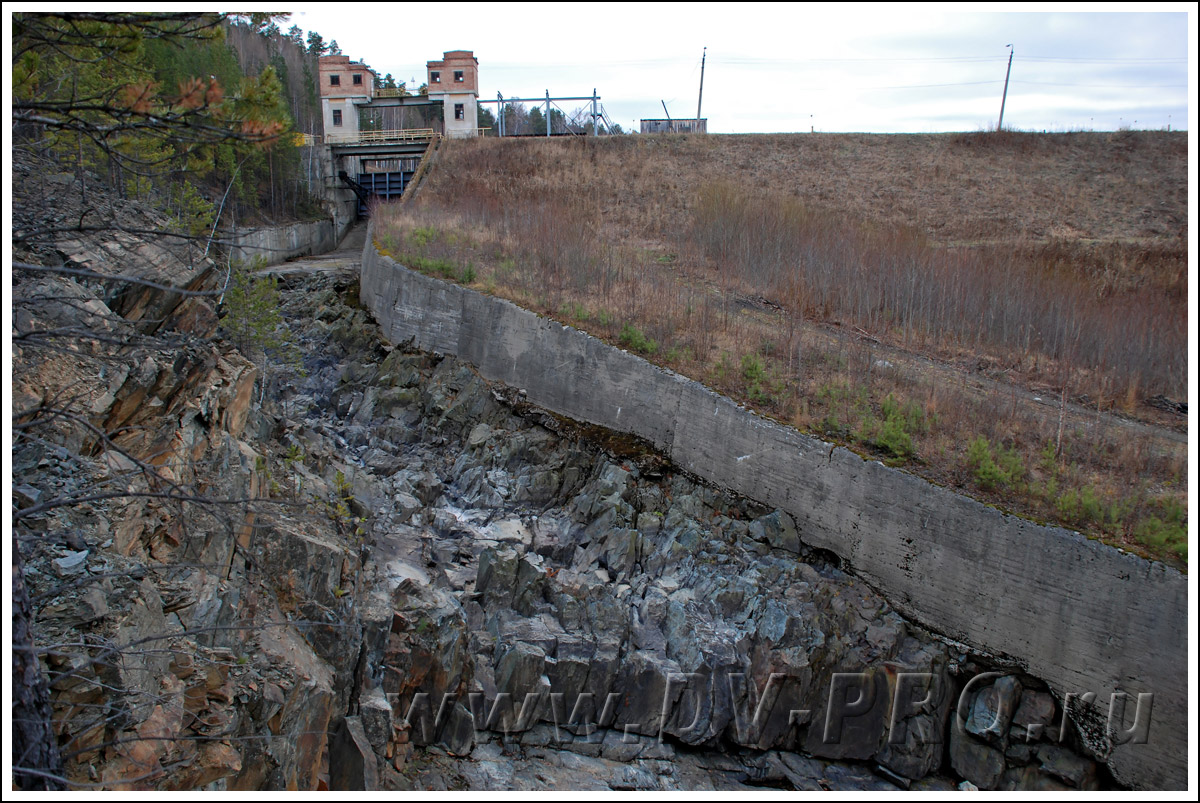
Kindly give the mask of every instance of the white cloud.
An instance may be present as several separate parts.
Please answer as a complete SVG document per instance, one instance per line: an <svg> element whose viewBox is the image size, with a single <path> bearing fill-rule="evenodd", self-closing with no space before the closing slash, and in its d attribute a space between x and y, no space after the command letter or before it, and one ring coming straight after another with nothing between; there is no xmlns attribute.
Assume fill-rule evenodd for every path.
<svg viewBox="0 0 1200 803"><path fill-rule="evenodd" d="M1143 13L1087 13L1051 8L1053 13L1006 13L923 5L763 4L555 4L355 5L308 6L291 21L338 43L343 52L401 80L424 81L425 62L450 49L472 49L480 62L481 97L509 96L588 95L596 87L611 117L624 126L641 117L661 117L663 99L674 116L695 115L702 48L708 46L703 109L711 132L840 130L893 131L972 130L994 123L999 111L1010 42L1016 51L1005 114L1006 124L1039 130L1050 126L1112 128L1135 119L1144 127L1180 126L1188 118L1189 31L1195 24L1193 5L1174 4Z"/></svg>

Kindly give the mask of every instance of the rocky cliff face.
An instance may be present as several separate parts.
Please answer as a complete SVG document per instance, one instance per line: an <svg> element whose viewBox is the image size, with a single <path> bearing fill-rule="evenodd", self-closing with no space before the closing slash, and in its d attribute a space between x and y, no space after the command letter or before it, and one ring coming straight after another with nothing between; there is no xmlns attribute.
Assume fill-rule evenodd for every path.
<svg viewBox="0 0 1200 803"><path fill-rule="evenodd" d="M372 243L362 251L361 296L390 341L464 358L487 379L525 390L530 401L563 415L645 438L675 465L698 477L789 513L804 543L833 552L845 561L843 568L881 592L904 617L985 654L1004 657L1046 682L1061 699L1073 699L1072 718L1081 724L1089 754L1104 761L1119 781L1140 789L1182 788L1187 772L1187 686L1179 668L1187 659L1187 577L1176 570L1058 528L1027 521L759 415L701 385L587 334L480 291L411 270L378 252ZM1141 715L1120 719L1136 707Z"/></svg>
<svg viewBox="0 0 1200 803"><path fill-rule="evenodd" d="M836 557L806 547L788 516L682 476L640 442L555 417L526 403L519 392L487 383L461 361L397 349L374 357L361 353L345 367L327 405L337 417L321 438L341 438L356 505L367 512L375 548L365 568L364 647L358 705L330 759L363 767L362 783L404 787L431 783L495 789L518 787L681 789L775 785L802 788L944 788L961 778L983 788L1096 788L1104 773L1069 749L1075 741L1056 701L1035 678L1004 672L980 675L986 664L904 621L874 590L840 570Z"/></svg>
<svg viewBox="0 0 1200 803"><path fill-rule="evenodd" d="M21 280L16 287L14 369L16 528L66 778L116 789L518 788L950 788L964 780L983 788L1095 788L1110 782L1103 768L1078 754L1079 737L1060 704L1037 679L990 663L905 622L872 588L842 570L836 557L803 544L790 517L681 475L638 441L558 418L527 404L518 392L485 382L463 362L385 345L361 308L350 277L293 278L284 311L303 344L305 374L275 372L259 405L253 364L211 335L216 313L209 302L140 292L135 303L65 277ZM49 351L27 334L84 325L93 334ZM83 246L70 259L92 265Z"/></svg>
<svg viewBox="0 0 1200 803"><path fill-rule="evenodd" d="M137 287L138 301L110 294L102 284L59 277L18 280L14 288L14 536L22 554L34 620L32 629L50 691L53 727L67 781L121 788L193 789L219 782L229 788L315 788L329 722L347 701L343 639L356 629L331 626L330 620L353 616L353 605L335 595L343 570L352 578L358 567L358 550L336 537L324 515L271 503L269 419L253 402L257 370L229 345L190 334L181 319L217 321L210 302ZM153 325L141 313L154 309ZM124 264L118 248L111 261Z"/></svg>

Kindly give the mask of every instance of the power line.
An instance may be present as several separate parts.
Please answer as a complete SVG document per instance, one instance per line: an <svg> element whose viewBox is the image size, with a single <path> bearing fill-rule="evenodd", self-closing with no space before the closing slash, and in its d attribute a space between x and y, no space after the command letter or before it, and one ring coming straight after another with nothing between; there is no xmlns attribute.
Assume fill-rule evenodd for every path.
<svg viewBox="0 0 1200 803"><path fill-rule="evenodd" d="M1033 85L1096 88L1130 89L1135 88L1186 88L1187 84L1153 85L1136 85L1124 84L1114 85L1071 83L1047 82L1023 80L1014 80L1013 83Z"/></svg>
<svg viewBox="0 0 1200 803"><path fill-rule="evenodd" d="M964 86L987 85L998 84L1003 83L998 79L994 80L967 82L926 84L914 85L893 85L866 87L844 87L850 89L901 89Z"/></svg>
<svg viewBox="0 0 1200 803"><path fill-rule="evenodd" d="M1023 57L1023 61L1058 62L1094 63L1102 64L1107 63L1120 63L1124 64L1145 63L1185 63L1189 60L1185 57L1161 57L1101 58L1075 57L1033 56Z"/></svg>
<svg viewBox="0 0 1200 803"><path fill-rule="evenodd" d="M996 61L996 57L984 56L938 57L850 58L773 59L769 58L737 57L730 58L724 57L714 57L716 63L739 65L766 65L789 64L824 63L927 62L977 62Z"/></svg>
<svg viewBox="0 0 1200 803"><path fill-rule="evenodd" d="M1007 56L859 58L835 58L789 59L719 57L714 55L714 63L728 66L761 67L814 64L929 63L933 64L972 63L986 63L1006 60ZM1066 66L1079 64L1163 67L1188 63L1186 58L1120 58L1024 57L1022 62L1052 63ZM588 69L587 65L574 62L553 63L541 62L497 62L489 64L489 70L560 69ZM685 58L659 58L655 59L607 60L605 66L626 67L682 66L690 61L694 75L700 64Z"/></svg>
<svg viewBox="0 0 1200 803"><path fill-rule="evenodd" d="M982 56L858 57L786 59L751 57L713 57L718 63L731 64L767 64L850 62L977 62L1003 61L1007 59L1007 54L992 56ZM1187 57L1142 57L1114 58L1029 56L1023 57L1023 61L1132 64L1141 63L1159 64L1176 63L1187 63Z"/></svg>
<svg viewBox="0 0 1200 803"><path fill-rule="evenodd" d="M963 86L997 85L1004 82L999 79L982 81L903 85L855 86L801 87L805 91L816 91L826 89L851 90L871 90L933 88ZM1072 87L1125 89L1140 88L1186 88L1186 85L1105 85L1070 83L1055 83L1012 79L1013 84Z"/></svg>

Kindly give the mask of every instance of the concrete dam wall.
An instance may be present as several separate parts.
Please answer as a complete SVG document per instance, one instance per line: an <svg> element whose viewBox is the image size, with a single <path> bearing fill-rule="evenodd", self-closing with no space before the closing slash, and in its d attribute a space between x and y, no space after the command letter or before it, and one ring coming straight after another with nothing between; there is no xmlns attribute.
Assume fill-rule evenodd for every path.
<svg viewBox="0 0 1200 803"><path fill-rule="evenodd" d="M222 234L232 259L248 262L258 257L264 257L268 265L279 264L293 257L320 254L333 250L346 231L339 230L333 218L315 221L243 230Z"/></svg>
<svg viewBox="0 0 1200 803"><path fill-rule="evenodd" d="M264 257L267 265L277 265L295 257L322 254L336 249L358 218L358 199L352 191L337 179L337 168L328 148L321 146L305 146L317 163L320 179L314 190L322 200L329 217L318 220L262 227L221 231L221 237L227 244L231 259L249 262L258 257Z"/></svg>
<svg viewBox="0 0 1200 803"><path fill-rule="evenodd" d="M703 479L791 514L804 543L838 554L847 569L881 592L899 612L933 631L1002 662L1007 661L1046 682L1075 722L1095 757L1106 762L1117 781L1136 788L1181 789L1187 786L1188 662L1187 578L1174 569L1133 556L1061 528L1036 525L766 419L697 383L511 303L413 272L378 254L369 236L362 262L361 298L390 341L457 356L473 364L485 378L524 390L531 402L566 416L645 438L679 467Z"/></svg>

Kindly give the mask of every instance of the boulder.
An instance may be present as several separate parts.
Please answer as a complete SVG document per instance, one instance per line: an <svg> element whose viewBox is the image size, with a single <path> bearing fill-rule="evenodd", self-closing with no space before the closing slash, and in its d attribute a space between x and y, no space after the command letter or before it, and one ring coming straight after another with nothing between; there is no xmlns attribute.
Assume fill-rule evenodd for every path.
<svg viewBox="0 0 1200 803"><path fill-rule="evenodd" d="M978 740L961 727L957 727L952 724L950 731L950 742L949 749L951 766L958 775L975 785L978 789L989 790L997 788L1006 765L1004 753L988 744Z"/></svg>
<svg viewBox="0 0 1200 803"><path fill-rule="evenodd" d="M1022 691L1020 701L1012 718L1010 736L1013 740L1034 741L1043 737L1054 721L1057 708L1053 694L1026 689Z"/></svg>
<svg viewBox="0 0 1200 803"><path fill-rule="evenodd" d="M376 686L363 693L359 701L359 715L365 736L378 759L384 759L392 738L393 724L393 715L392 708L381 687Z"/></svg>
<svg viewBox="0 0 1200 803"><path fill-rule="evenodd" d="M375 755L359 717L343 717L329 743L329 787L331 791L375 791L378 787L378 775Z"/></svg>
<svg viewBox="0 0 1200 803"><path fill-rule="evenodd" d="M798 555L801 551L801 542L793 520L787 513L781 510L776 510L771 513L754 520L749 524L749 537L755 541L764 542L775 548L781 549Z"/></svg>
<svg viewBox="0 0 1200 803"><path fill-rule="evenodd" d="M965 727L967 731L1003 748L1014 713L1021 698L1022 688L1020 682L1015 676L1007 675L975 693Z"/></svg>

